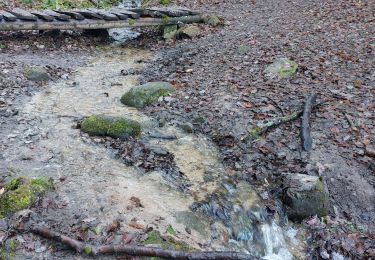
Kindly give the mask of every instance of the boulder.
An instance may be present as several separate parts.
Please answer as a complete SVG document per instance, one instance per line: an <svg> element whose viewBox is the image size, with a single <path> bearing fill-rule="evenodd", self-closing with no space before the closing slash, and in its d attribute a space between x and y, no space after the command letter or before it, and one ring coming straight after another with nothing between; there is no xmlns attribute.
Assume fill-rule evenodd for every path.
<svg viewBox="0 0 375 260"><path fill-rule="evenodd" d="M3 188L2 193L0 197L0 219L4 218L11 214L29 207L36 203L40 197L53 188L52 179L44 178L29 179L24 177L19 177L11 181Z"/></svg>
<svg viewBox="0 0 375 260"><path fill-rule="evenodd" d="M157 102L160 96L161 97L167 96L175 90L170 83L166 82L152 82L142 85L134 87L126 93L121 97L121 101L123 104L131 107L142 108L153 103Z"/></svg>
<svg viewBox="0 0 375 260"><path fill-rule="evenodd" d="M120 117L112 117L100 115L94 115L84 119L81 123L81 130L86 133L92 136L107 136L115 138L126 139L131 136L139 136L141 132L141 125L136 121Z"/></svg>
<svg viewBox="0 0 375 260"><path fill-rule="evenodd" d="M31 81L46 81L51 80L51 78L47 71L44 67L33 67L26 70L25 73L26 78Z"/></svg>
<svg viewBox="0 0 375 260"><path fill-rule="evenodd" d="M324 181L320 177L301 174L286 174L284 176L283 183L285 188L283 195L283 203L285 204L288 217L293 220L301 220L307 217L316 215L322 217L328 214L329 196L328 189Z"/></svg>
<svg viewBox="0 0 375 260"><path fill-rule="evenodd" d="M287 78L294 75L296 73L298 66L299 65L295 62L286 58L281 58L276 60L272 63L273 64L268 65L264 71L265 76L270 79L281 78Z"/></svg>

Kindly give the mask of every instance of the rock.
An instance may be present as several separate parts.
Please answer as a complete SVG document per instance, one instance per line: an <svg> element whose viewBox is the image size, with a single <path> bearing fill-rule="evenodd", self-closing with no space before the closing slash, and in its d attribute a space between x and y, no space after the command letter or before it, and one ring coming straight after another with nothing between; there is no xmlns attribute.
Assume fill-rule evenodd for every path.
<svg viewBox="0 0 375 260"><path fill-rule="evenodd" d="M163 38L167 40L170 39L175 39L177 37L178 33L178 26L176 25L166 25L165 27L164 25L163 34Z"/></svg>
<svg viewBox="0 0 375 260"><path fill-rule="evenodd" d="M170 83L166 82L151 82L143 85L138 86L134 87L129 91L122 96L121 101L124 104L131 107L142 108L158 101L159 97L163 97L168 95L174 91L174 89Z"/></svg>
<svg viewBox="0 0 375 260"><path fill-rule="evenodd" d="M275 60L272 64L268 65L264 71L265 76L270 79L281 78L286 78L292 76L296 73L298 67L297 63L286 58L282 58Z"/></svg>
<svg viewBox="0 0 375 260"><path fill-rule="evenodd" d="M92 136L109 136L115 138L125 139L131 136L139 136L141 132L141 125L136 121L120 117L112 117L100 115L94 115L89 117L88 117L81 122L81 130L86 133Z"/></svg>
<svg viewBox="0 0 375 260"><path fill-rule="evenodd" d="M329 196L328 189L324 181L320 177L301 174L285 174L283 182L285 189L283 196L283 201L287 209L286 209L288 217L293 220L301 220L307 217L316 215L322 217L328 214Z"/></svg>
<svg viewBox="0 0 375 260"><path fill-rule="evenodd" d="M36 203L40 196L44 195L45 193L53 188L52 179L42 178L30 179L22 177L18 178L14 179L5 186L5 190L4 194L0 198L0 219L4 218L8 215L24 209L29 207Z"/></svg>
<svg viewBox="0 0 375 260"><path fill-rule="evenodd" d="M51 78L47 71L44 67L33 67L26 70L25 73L26 78L31 81L46 81L51 80Z"/></svg>
<svg viewBox="0 0 375 260"><path fill-rule="evenodd" d="M190 123L184 123L180 125L180 127L184 132L189 133L193 133L194 128L192 124Z"/></svg>
<svg viewBox="0 0 375 260"><path fill-rule="evenodd" d="M212 16L205 18L205 22L210 25L215 27L223 24L222 20L217 16Z"/></svg>
<svg viewBox="0 0 375 260"><path fill-rule="evenodd" d="M201 33L201 29L196 25L186 25L178 30L178 35L182 37L186 37L193 38L199 36Z"/></svg>

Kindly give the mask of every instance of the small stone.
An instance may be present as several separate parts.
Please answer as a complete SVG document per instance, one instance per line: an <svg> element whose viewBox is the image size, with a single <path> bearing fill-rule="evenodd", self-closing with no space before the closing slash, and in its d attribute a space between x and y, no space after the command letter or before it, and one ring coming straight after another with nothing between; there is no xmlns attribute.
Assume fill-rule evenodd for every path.
<svg viewBox="0 0 375 260"><path fill-rule="evenodd" d="M199 36L201 33L201 29L196 25L186 25L178 30L178 35L184 37L184 36L189 38L193 38Z"/></svg>
<svg viewBox="0 0 375 260"><path fill-rule="evenodd" d="M206 19L207 20L206 23L210 25L215 27L223 24L223 23L219 17L217 16L212 16Z"/></svg>
<svg viewBox="0 0 375 260"><path fill-rule="evenodd" d="M35 82L42 81L46 81L51 80L51 78L47 71L44 67L33 67L25 71L25 75L28 80L33 81L37 81Z"/></svg>
<svg viewBox="0 0 375 260"><path fill-rule="evenodd" d="M187 133L193 133L194 129L194 126L190 123L183 123L185 124L181 124L180 126L183 131Z"/></svg>

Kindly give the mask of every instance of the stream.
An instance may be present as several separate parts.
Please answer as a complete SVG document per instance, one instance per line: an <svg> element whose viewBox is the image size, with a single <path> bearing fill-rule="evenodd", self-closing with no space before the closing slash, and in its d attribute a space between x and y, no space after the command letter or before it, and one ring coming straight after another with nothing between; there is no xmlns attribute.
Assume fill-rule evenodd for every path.
<svg viewBox="0 0 375 260"><path fill-rule="evenodd" d="M268 216L261 199L248 183L233 184L228 177L230 175L220 161L217 150L213 143L203 135L186 133L171 125L159 126L156 120L147 116L137 109L124 106L119 101L120 96L138 83L138 75L122 76L120 70L140 69L144 66L143 62L153 58L149 51L136 49L116 49L111 52L104 52L91 59L88 65L78 68L72 78L50 83L48 87L34 95L19 113L29 125L30 136L39 136L31 147L19 150L25 139L17 139L26 129L13 129L10 137L14 148L7 150L5 156L10 160L31 155L39 158L39 163L25 164L23 171L32 165L31 176L51 176L54 180L65 179L56 185L57 200L66 206L48 212L48 218L65 221L78 214L98 219L103 227L120 216L146 226L151 226L162 233L171 225L176 231L178 239L183 240L191 246L203 250L237 250L246 252L268 259L291 259L295 256L301 256L303 248L302 242L297 239L298 230L283 223L282 218ZM147 139L150 145L164 149L174 155L174 160L179 170L183 174L187 189L180 189L168 180L162 172L156 171L145 173L135 166L127 166L117 158L115 152L104 147L100 138L90 138L75 127L78 121L93 114L103 114L113 116L123 116L140 122L143 127L143 135L156 130L164 134L177 136L174 140L153 138ZM133 197L138 197L143 207L130 209L128 201Z"/></svg>

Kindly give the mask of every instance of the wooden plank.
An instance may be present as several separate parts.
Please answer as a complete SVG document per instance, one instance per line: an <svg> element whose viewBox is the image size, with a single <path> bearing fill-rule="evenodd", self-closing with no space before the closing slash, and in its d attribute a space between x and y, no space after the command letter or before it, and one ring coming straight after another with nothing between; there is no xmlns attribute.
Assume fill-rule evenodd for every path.
<svg viewBox="0 0 375 260"><path fill-rule="evenodd" d="M116 16L116 15L106 11L98 9L90 8L87 10L97 13L99 15L103 16L103 19L109 21L116 21L120 19Z"/></svg>
<svg viewBox="0 0 375 260"><path fill-rule="evenodd" d="M76 20L83 20L86 18L83 15L78 12L73 11L59 10L53 10L58 13L67 15Z"/></svg>
<svg viewBox="0 0 375 260"><path fill-rule="evenodd" d="M92 19L104 19L104 17L103 16L91 11L84 9L80 9L78 10L74 10L74 11L79 13L85 17L85 18Z"/></svg>
<svg viewBox="0 0 375 260"><path fill-rule="evenodd" d="M14 9L7 11L9 12L16 16L18 18L22 20L31 21L37 21L38 17L34 15L25 10L18 8L14 8Z"/></svg>
<svg viewBox="0 0 375 260"><path fill-rule="evenodd" d="M114 11L108 11L111 13L115 15L121 20L127 20L128 18L128 16L124 14Z"/></svg>
<svg viewBox="0 0 375 260"><path fill-rule="evenodd" d="M47 15L54 17L58 20L63 21L68 21L70 20L70 16L64 14L58 13L54 11L50 10L43 10L42 12Z"/></svg>
<svg viewBox="0 0 375 260"><path fill-rule="evenodd" d="M111 9L111 11L113 11L126 15L131 18L135 19L139 19L141 15L138 13L127 10L129 9L124 9L118 8L116 9Z"/></svg>
<svg viewBox="0 0 375 260"><path fill-rule="evenodd" d="M10 13L3 10L0 10L0 15L2 15L3 19L6 21L10 22L17 21L17 17Z"/></svg>
<svg viewBox="0 0 375 260"><path fill-rule="evenodd" d="M46 14L42 12L33 10L33 11L30 12L39 18L46 21L50 22L54 20L54 17Z"/></svg>

